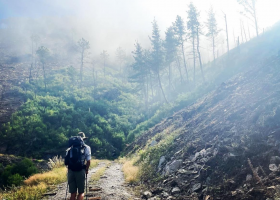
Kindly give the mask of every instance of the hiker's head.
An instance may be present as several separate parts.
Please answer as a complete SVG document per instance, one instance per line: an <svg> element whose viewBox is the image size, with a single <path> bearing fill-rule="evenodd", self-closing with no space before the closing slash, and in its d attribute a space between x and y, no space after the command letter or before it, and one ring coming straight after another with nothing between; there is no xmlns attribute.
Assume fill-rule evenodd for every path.
<svg viewBox="0 0 280 200"><path fill-rule="evenodd" d="M85 140L89 137L85 137L85 136L84 132L79 132L78 135L80 135L83 140Z"/></svg>

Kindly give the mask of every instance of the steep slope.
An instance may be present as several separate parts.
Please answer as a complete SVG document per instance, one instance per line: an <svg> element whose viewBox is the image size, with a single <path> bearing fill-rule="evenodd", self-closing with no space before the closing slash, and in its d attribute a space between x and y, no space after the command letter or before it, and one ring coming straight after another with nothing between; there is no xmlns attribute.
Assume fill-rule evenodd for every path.
<svg viewBox="0 0 280 200"><path fill-rule="evenodd" d="M195 104L176 113L145 133L126 149L132 153L136 153L140 156L139 161L143 167L142 180L150 186L155 195L165 200L170 195L179 199L265 199L277 196L279 192L278 180L276 176L279 172L278 164L280 163L279 150L280 142L280 57L274 56L265 60L257 66L252 66L248 72L240 74L226 83L222 83L219 88Z"/></svg>

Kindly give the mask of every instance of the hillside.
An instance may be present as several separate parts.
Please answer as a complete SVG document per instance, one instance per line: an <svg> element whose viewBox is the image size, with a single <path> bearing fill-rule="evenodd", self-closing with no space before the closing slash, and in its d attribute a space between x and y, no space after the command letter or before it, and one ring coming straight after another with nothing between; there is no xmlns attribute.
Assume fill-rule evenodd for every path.
<svg viewBox="0 0 280 200"><path fill-rule="evenodd" d="M279 105L280 93L280 57L275 55L267 57L257 64L249 66L246 71L237 75L228 81L223 83L215 90L192 105L180 111L169 117L146 132L126 149L132 155L138 155L138 162L142 167L142 181L155 196L165 199L170 195L179 199L228 199L266 199L279 197L279 181L277 177L280 171L279 167L280 161L279 153L280 131L280 109Z"/></svg>

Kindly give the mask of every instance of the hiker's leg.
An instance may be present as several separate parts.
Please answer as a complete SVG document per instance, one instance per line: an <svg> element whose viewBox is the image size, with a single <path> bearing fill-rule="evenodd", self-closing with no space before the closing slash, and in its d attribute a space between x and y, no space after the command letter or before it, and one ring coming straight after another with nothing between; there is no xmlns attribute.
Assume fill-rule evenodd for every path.
<svg viewBox="0 0 280 200"><path fill-rule="evenodd" d="M77 193L71 193L71 197L70 200L76 200L76 197Z"/></svg>
<svg viewBox="0 0 280 200"><path fill-rule="evenodd" d="M78 200L83 200L84 198L84 193L79 193L77 199Z"/></svg>

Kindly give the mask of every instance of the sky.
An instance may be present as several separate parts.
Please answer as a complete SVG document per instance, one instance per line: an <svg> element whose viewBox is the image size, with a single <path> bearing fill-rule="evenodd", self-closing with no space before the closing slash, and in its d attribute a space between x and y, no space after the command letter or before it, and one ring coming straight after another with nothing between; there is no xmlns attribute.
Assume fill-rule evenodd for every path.
<svg viewBox="0 0 280 200"><path fill-rule="evenodd" d="M188 19L186 11L190 0L0 0L0 20L12 18L28 18L39 19L43 17L49 17L61 19L65 17L70 17L74 19L72 23L81 25L84 34L79 37L87 37L96 48L96 52L105 49L112 53L118 46L123 47L129 51L133 50L133 44L137 41L144 45L148 45L149 41L148 35L151 35L152 28L151 23L153 19L157 19L162 36L167 28L175 21L177 15L181 15L184 20ZM240 20L243 20L245 26L249 27L252 36L254 33L253 23L239 15L241 8L235 0L193 0L193 2L200 12L200 19L203 25L206 20L210 5L212 5L215 11L219 27L223 32L225 28L223 13L227 14L230 42L233 46L233 34L236 38L240 33ZM258 0L257 5L257 11L260 30L266 29L275 23L280 20L280 0ZM66 21L62 26L71 26L71 21Z"/></svg>

